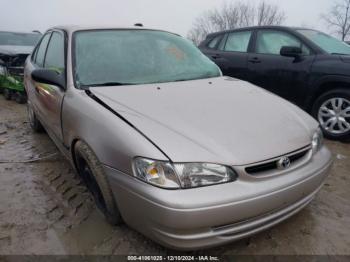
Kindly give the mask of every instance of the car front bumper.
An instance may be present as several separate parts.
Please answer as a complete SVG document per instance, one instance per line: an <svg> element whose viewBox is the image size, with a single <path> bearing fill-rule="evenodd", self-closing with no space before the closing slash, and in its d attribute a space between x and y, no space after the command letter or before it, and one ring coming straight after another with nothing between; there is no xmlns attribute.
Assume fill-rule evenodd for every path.
<svg viewBox="0 0 350 262"><path fill-rule="evenodd" d="M183 190L166 190L155 187L109 167L104 167L114 195L123 218L128 225L161 244L174 249L189 250L211 247L247 237L277 224L293 215L309 204L321 187L327 175L332 163L331 153L326 147L322 147L320 151L305 165L287 174L277 177L258 179L254 177L240 179L231 183L207 187Z"/></svg>

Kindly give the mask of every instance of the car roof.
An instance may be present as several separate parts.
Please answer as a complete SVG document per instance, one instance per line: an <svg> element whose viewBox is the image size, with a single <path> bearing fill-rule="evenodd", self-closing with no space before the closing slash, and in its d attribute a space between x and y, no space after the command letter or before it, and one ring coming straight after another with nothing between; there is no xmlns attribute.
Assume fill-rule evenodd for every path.
<svg viewBox="0 0 350 262"><path fill-rule="evenodd" d="M164 30L134 25L133 26L127 25L78 25L63 25L59 26L55 26L47 30L51 30L58 29L66 31L68 33L72 33L77 31L92 30L99 30L118 29L123 29L136 30L134 29L141 30L154 30L168 32L174 34L176 34L165 30Z"/></svg>
<svg viewBox="0 0 350 262"><path fill-rule="evenodd" d="M280 26L275 25L275 26L270 25L268 26L258 26L244 27L233 29L216 32L207 35L209 36L207 37L212 36L218 35L220 34L233 32L238 31L250 30L263 29L270 29L289 30L315 30L313 29L301 27Z"/></svg>

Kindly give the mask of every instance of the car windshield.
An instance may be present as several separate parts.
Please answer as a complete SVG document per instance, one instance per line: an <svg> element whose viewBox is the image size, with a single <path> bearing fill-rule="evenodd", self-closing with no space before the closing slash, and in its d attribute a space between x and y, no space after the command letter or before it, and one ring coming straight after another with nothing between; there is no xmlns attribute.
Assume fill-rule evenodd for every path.
<svg viewBox="0 0 350 262"><path fill-rule="evenodd" d="M301 29L296 31L302 34L317 45L322 49L325 51L330 54L337 54L350 55L350 46L344 42L341 41L333 37L321 32L315 30Z"/></svg>
<svg viewBox="0 0 350 262"><path fill-rule="evenodd" d="M19 46L35 46L39 40L41 36L40 34L36 33L35 34L29 33L24 33L4 32L0 32L0 45Z"/></svg>
<svg viewBox="0 0 350 262"><path fill-rule="evenodd" d="M197 49L194 44L177 35L161 31L147 30L109 30L79 31L74 34L74 68L75 80L78 87L89 86L120 85L142 84L181 81L217 77L221 75L220 69Z"/></svg>

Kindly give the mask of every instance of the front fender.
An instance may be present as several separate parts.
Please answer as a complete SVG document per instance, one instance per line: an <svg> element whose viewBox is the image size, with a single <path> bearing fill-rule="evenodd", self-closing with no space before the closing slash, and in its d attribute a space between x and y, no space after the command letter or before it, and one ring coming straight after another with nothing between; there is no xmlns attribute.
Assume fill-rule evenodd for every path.
<svg viewBox="0 0 350 262"><path fill-rule="evenodd" d="M73 152L71 145L78 139L82 140L90 146L101 163L119 170L128 174L132 174L132 161L135 156L143 156L155 159L167 161L169 160L162 152L138 131L125 121L114 114L88 96L85 91L76 89L74 90L68 89L62 110L62 121L64 144Z"/></svg>
<svg viewBox="0 0 350 262"><path fill-rule="evenodd" d="M333 86L337 84L340 85L338 87L350 86L350 76L340 75L326 75L324 76L315 78L311 83L303 107L309 112L311 111L313 103L321 94L330 90L337 87L338 86ZM344 86L340 86L343 82Z"/></svg>

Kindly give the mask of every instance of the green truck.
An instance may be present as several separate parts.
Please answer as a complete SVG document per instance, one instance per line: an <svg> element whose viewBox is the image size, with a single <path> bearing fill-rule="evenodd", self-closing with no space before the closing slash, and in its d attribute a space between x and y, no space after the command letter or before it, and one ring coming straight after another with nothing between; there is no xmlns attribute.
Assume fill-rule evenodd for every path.
<svg viewBox="0 0 350 262"><path fill-rule="evenodd" d="M23 69L25 61L27 57L31 52L34 47L39 40L42 34L36 33L24 33L8 32L0 31L0 93L3 93L5 99L9 100L13 99L20 103L26 103L26 94L23 83Z"/></svg>

